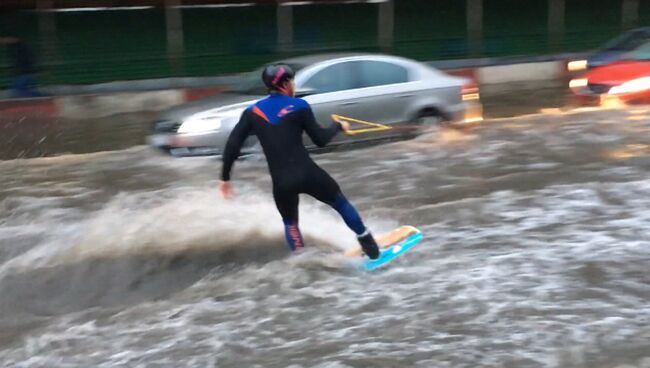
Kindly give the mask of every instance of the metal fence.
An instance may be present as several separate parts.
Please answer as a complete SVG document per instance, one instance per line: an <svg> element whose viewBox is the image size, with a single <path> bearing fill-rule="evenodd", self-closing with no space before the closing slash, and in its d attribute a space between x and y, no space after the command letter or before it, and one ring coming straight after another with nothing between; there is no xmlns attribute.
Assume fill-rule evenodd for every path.
<svg viewBox="0 0 650 368"><path fill-rule="evenodd" d="M110 81L190 76L209 76L247 71L265 62L291 55L330 51L379 51L378 32L378 3L341 4L296 5L293 10L293 45L291 51L278 51L276 6L262 5L243 7L197 8L182 9L183 39L183 53L176 60L168 58L166 26L164 9L156 8L128 10L57 12L52 15L57 28L46 44L39 35L39 14L35 11L20 11L0 15L0 23L13 25L18 33L25 38L37 54L41 71L38 77L41 84L86 84ZM621 32L621 0L566 0L564 30L557 45L550 45L548 10L550 0L483 0L482 48L479 54L471 53L468 40L467 0L396 0L394 6L394 26L392 47L389 52L420 60L458 59L473 56L492 56L539 55L554 52L576 52L596 47ZM10 78L6 54L3 49L0 53L0 88L6 87ZM639 0L639 24L650 23L650 0Z"/></svg>

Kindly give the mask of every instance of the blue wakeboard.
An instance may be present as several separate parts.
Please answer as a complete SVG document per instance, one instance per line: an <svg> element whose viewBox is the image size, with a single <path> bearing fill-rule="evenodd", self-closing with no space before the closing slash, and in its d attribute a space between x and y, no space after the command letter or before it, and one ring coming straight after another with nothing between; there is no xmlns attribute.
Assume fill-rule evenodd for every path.
<svg viewBox="0 0 650 368"><path fill-rule="evenodd" d="M364 259L362 266L365 270L374 270L387 264L407 251L419 243L423 239L423 235L419 230L398 243L392 245L386 248L381 250L380 256L376 259Z"/></svg>

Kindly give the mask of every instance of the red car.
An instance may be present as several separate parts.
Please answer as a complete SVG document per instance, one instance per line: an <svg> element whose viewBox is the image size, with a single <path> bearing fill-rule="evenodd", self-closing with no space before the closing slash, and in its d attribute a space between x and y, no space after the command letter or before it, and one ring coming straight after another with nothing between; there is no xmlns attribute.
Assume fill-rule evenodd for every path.
<svg viewBox="0 0 650 368"><path fill-rule="evenodd" d="M570 88L580 102L587 103L594 102L607 103L613 101L629 104L650 103L650 43L647 43L628 54L620 61L592 69L579 77L570 81Z"/></svg>

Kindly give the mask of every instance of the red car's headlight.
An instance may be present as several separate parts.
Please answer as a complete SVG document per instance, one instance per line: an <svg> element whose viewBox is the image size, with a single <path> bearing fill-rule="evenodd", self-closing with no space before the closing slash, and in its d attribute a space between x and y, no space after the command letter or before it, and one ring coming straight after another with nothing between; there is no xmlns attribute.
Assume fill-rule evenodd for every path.
<svg viewBox="0 0 650 368"><path fill-rule="evenodd" d="M643 78L638 78L624 83L618 86L613 87L609 90L609 94L619 95L622 94L627 94L641 92L646 90L650 90L650 77L641 77Z"/></svg>

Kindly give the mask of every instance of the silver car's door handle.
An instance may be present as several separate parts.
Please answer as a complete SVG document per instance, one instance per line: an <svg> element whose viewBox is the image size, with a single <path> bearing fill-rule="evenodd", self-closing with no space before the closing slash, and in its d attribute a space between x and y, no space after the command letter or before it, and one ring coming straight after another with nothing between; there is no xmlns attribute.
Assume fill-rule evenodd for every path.
<svg viewBox="0 0 650 368"><path fill-rule="evenodd" d="M398 97L403 98L409 98L415 96L412 94L401 94L403 95L399 95Z"/></svg>
<svg viewBox="0 0 650 368"><path fill-rule="evenodd" d="M343 103L339 104L342 106L349 106L359 104L356 102L345 102Z"/></svg>

